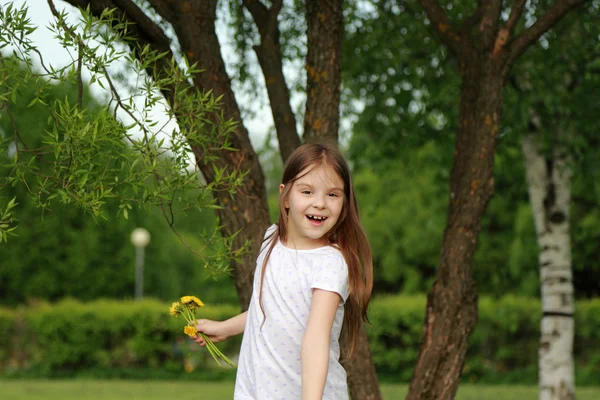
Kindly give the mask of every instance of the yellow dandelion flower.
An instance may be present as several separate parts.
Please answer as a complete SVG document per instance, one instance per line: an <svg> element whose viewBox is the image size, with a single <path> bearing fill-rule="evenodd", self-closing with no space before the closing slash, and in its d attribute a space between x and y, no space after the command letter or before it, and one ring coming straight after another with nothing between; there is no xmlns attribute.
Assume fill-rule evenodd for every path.
<svg viewBox="0 0 600 400"><path fill-rule="evenodd" d="M204 304L200 299L195 296L183 296L181 299L181 303L188 306L189 307L197 308L198 307L202 307L205 305Z"/></svg>
<svg viewBox="0 0 600 400"><path fill-rule="evenodd" d="M173 302L169 310L171 316L175 315L176 316L181 312L180 307L180 303L178 302Z"/></svg>
<svg viewBox="0 0 600 400"><path fill-rule="evenodd" d="M191 326L187 325L189 326L185 326L184 331L184 333L190 337L193 337L197 335L197 331L195 327Z"/></svg>

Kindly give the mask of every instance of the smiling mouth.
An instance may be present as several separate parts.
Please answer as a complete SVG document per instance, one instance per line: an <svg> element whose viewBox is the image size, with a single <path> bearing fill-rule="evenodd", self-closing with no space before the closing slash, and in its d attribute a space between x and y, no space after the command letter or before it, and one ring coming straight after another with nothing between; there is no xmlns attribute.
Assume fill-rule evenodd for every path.
<svg viewBox="0 0 600 400"><path fill-rule="evenodd" d="M329 217L320 216L310 215L305 216L310 220L312 221L319 222L323 222Z"/></svg>

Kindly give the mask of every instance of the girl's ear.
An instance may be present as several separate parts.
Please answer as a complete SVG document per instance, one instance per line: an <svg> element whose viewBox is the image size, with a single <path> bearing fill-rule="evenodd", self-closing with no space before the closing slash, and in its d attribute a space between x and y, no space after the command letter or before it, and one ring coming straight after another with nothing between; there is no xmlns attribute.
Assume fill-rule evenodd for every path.
<svg viewBox="0 0 600 400"><path fill-rule="evenodd" d="M279 191L280 189L280 194L281 194L285 186L284 184L280 184Z"/></svg>

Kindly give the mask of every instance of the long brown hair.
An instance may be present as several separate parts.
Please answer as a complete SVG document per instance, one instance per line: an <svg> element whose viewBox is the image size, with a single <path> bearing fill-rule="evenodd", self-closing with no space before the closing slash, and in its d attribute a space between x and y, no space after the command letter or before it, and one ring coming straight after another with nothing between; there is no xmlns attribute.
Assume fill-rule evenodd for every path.
<svg viewBox="0 0 600 400"><path fill-rule="evenodd" d="M306 144L297 148L286 161L281 182L284 186L279 198L279 222L275 231L264 240L270 243L262 266L259 299L259 303L262 310L262 288L267 262L278 239L286 243L288 232L288 224L287 211L284 204L295 181L302 177L298 174L310 167L309 172L314 168L324 165L332 167L344 183L344 202L340 216L334 227L326 234L329 244L338 246L348 266L349 282L349 296L345 304L345 311L342 329L342 341L346 344L343 358L348 361L356 352L358 338L363 320L368 323L367 310L371 295L373 284L373 269L371 249L366 236L359 221L359 212L348 165L339 150L334 145L326 144Z"/></svg>

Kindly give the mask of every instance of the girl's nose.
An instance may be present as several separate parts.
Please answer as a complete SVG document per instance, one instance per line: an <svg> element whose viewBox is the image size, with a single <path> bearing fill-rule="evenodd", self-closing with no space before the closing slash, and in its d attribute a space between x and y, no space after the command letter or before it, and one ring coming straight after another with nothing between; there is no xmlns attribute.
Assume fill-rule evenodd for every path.
<svg viewBox="0 0 600 400"><path fill-rule="evenodd" d="M326 203L325 204L325 199L321 196L315 196L314 200L313 205L315 208L324 208Z"/></svg>

